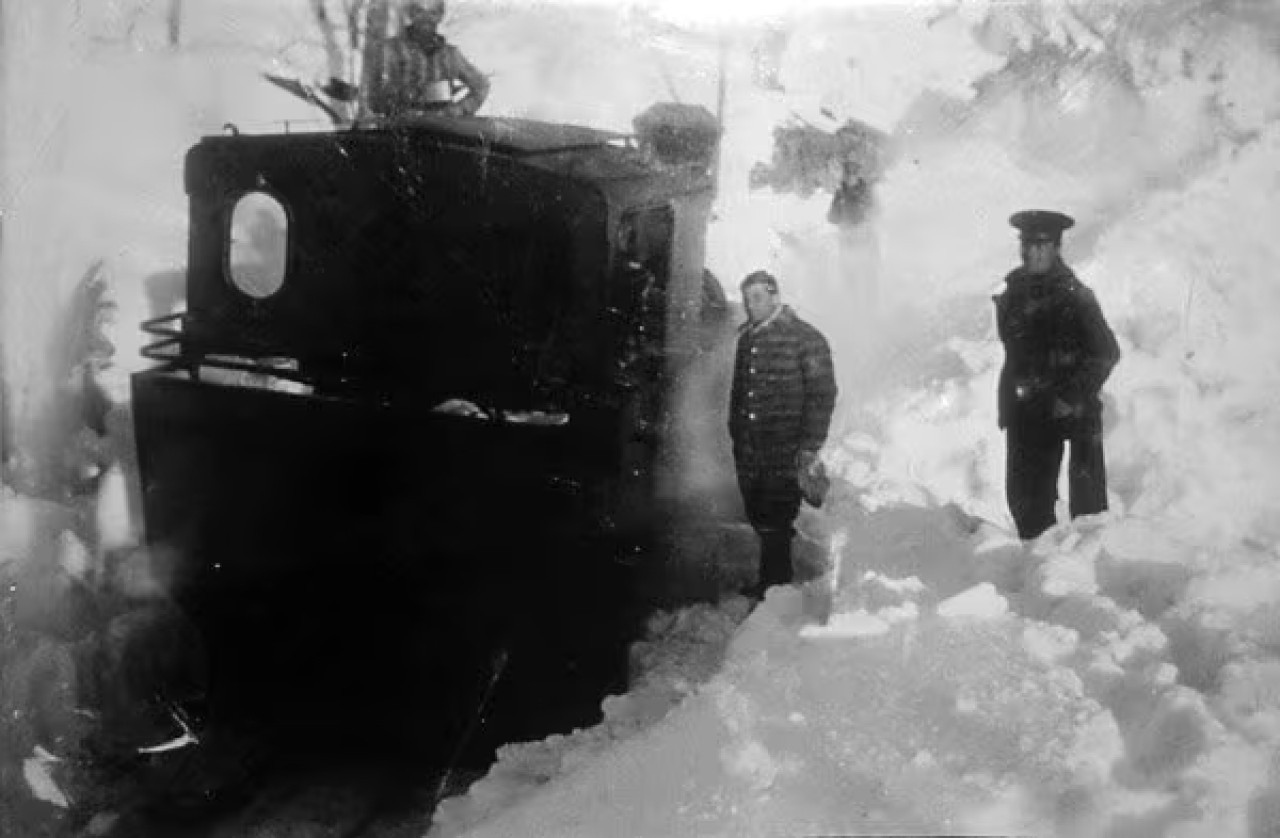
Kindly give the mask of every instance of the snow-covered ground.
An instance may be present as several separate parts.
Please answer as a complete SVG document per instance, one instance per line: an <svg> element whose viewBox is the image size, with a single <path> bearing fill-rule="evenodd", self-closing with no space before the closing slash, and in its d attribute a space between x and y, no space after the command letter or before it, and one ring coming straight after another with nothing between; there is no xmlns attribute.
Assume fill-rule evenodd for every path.
<svg viewBox="0 0 1280 838"><path fill-rule="evenodd" d="M721 49L728 77L724 186L710 240L709 266L730 285L757 266L778 271L787 298L832 339L843 392L826 458L837 481L828 505L803 513L804 555L826 572L798 589L777 589L751 614L740 597L653 618L650 640L636 649L632 692L606 700L603 725L541 742L508 745L487 777L439 807L432 836L988 833L1063 835L1274 835L1280 832L1280 777L1272 767L1280 732L1280 336L1270 319L1279 310L1280 24L1271 6L1167 0L1129 6L1074 0L1033 5L1000 3L828 4L819 12L739 7L730 29L714 29L700 4L499 6L455 0L445 29L495 80L488 111L621 127L651 102L678 96L713 107ZM74 101L69 163L57 188L77 198L59 260L108 260L123 304L116 341L127 370L146 279L181 267L184 231L179 156L201 131L308 114L253 76L284 61L313 73L321 66L301 1L190 3L189 50L168 56L146 25L124 32L129 3L94 23L125 42L92 47ZM1099 297L1125 353L1106 391L1111 512L1058 527L1026 547L1010 537L993 391L1000 358L988 298L1017 257L1009 213L1047 205L1077 216L1065 255ZM750 167L769 158L773 126L795 116L835 127L822 110L899 131L899 154L879 189L879 314L869 317L841 275L823 191L810 198L747 189ZM791 32L778 70L783 92L763 90L751 81L750 50L762 19ZM1067 57L991 75L1015 47L1055 44Z"/></svg>

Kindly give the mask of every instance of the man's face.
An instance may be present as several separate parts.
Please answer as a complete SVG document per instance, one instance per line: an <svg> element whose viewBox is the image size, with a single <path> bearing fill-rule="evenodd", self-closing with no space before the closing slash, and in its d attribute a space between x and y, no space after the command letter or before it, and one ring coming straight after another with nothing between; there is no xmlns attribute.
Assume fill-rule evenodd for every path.
<svg viewBox="0 0 1280 838"><path fill-rule="evenodd" d="M444 15L444 4L435 3L421 4L412 2L406 11L406 23L415 29L424 32L434 32L440 24Z"/></svg>
<svg viewBox="0 0 1280 838"><path fill-rule="evenodd" d="M780 304L778 292L769 289L765 284L754 284L747 287L743 292L743 300L749 319L753 323L759 323L766 319L777 309Z"/></svg>
<svg viewBox="0 0 1280 838"><path fill-rule="evenodd" d="M1060 245L1050 241L1022 241L1021 246L1021 257L1024 268L1031 274L1036 275L1046 273L1057 264Z"/></svg>

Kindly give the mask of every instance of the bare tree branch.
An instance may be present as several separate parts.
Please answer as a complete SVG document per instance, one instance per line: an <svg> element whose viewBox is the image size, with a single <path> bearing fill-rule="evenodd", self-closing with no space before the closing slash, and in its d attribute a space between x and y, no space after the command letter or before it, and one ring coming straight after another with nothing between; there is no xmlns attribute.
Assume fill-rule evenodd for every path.
<svg viewBox="0 0 1280 838"><path fill-rule="evenodd" d="M353 53L360 49L362 37L361 17L367 5L367 0L346 0L345 5L347 20L348 46Z"/></svg>
<svg viewBox="0 0 1280 838"><path fill-rule="evenodd" d="M368 5L367 0L345 0L345 6L347 17L348 53L348 79L353 81L359 78L360 69L362 65L362 58L365 30L363 25L364 15Z"/></svg>
<svg viewBox="0 0 1280 838"><path fill-rule="evenodd" d="M382 74L384 65L383 52L391 20L391 8L389 0L368 0L363 42L361 50L362 55L359 114L362 118L372 111L370 99L378 95L382 85Z"/></svg>
<svg viewBox="0 0 1280 838"><path fill-rule="evenodd" d="M331 78L343 78L345 74L345 57L331 18L326 7L325 0L310 0L312 11L324 43L328 73Z"/></svg>

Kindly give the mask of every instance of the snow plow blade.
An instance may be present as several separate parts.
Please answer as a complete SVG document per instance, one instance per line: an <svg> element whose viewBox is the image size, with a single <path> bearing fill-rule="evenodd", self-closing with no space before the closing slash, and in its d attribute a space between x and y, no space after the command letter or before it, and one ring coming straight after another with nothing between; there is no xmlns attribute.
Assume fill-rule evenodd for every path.
<svg viewBox="0 0 1280 838"><path fill-rule="evenodd" d="M632 566L616 561L608 534L593 524L591 500L578 477L553 466L590 449L576 428L493 422L190 380L178 372L148 372L134 378L134 396L148 541L166 561L156 570L202 632L212 661L212 711L216 719L290 742L323 733L328 745L397 742L429 754L451 746L468 724L499 652L511 656L496 703L512 712L536 699L540 714L559 704L561 725L582 724L606 691L624 687ZM486 723L494 744L541 732L548 720L533 722L517 713L495 713Z"/></svg>

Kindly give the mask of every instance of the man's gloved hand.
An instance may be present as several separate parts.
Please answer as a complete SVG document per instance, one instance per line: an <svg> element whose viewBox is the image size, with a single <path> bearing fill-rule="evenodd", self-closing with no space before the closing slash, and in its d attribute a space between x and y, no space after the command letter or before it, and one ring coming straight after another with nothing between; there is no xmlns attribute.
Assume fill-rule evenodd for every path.
<svg viewBox="0 0 1280 838"><path fill-rule="evenodd" d="M1083 418L1084 411L1083 407L1077 404L1070 403L1058 396L1054 401L1052 407L1052 417L1056 420L1071 420Z"/></svg>
<svg viewBox="0 0 1280 838"><path fill-rule="evenodd" d="M816 451L804 450L797 455L797 478L802 495L805 501L816 508L821 506L829 489L830 481L826 474L824 465L819 458Z"/></svg>
<svg viewBox="0 0 1280 838"><path fill-rule="evenodd" d="M463 117L471 115L467 105L460 101L453 101L444 106L441 111L445 115L451 117Z"/></svg>

